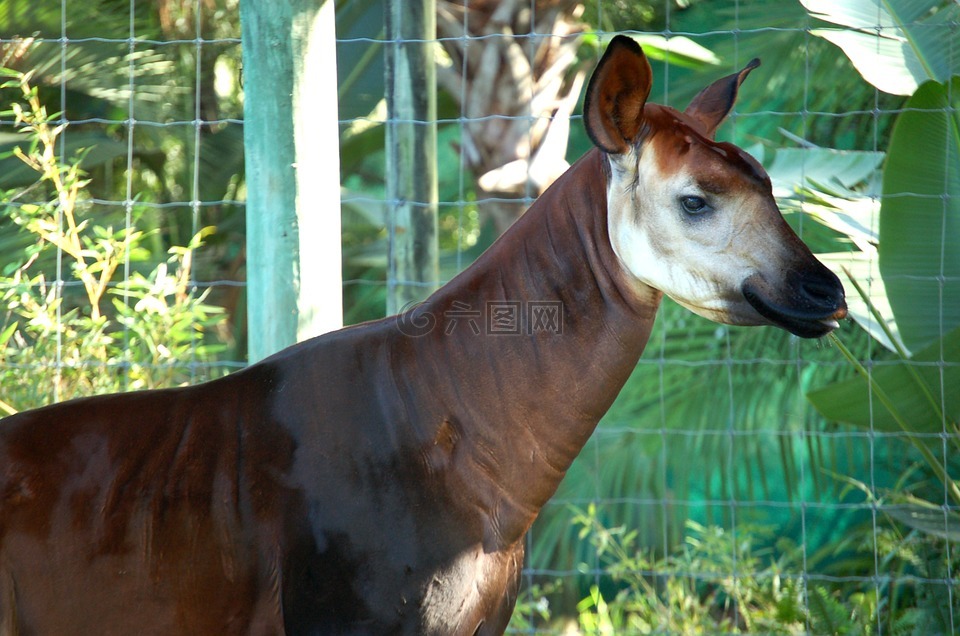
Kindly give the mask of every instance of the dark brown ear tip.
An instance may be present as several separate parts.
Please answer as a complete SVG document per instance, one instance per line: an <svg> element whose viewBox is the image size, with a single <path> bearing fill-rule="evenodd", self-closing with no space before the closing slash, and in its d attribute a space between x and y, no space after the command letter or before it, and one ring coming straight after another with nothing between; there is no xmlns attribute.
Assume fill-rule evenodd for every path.
<svg viewBox="0 0 960 636"><path fill-rule="evenodd" d="M760 66L761 66L761 62L760 58L753 58L744 68L744 70L752 70Z"/></svg>
<svg viewBox="0 0 960 636"><path fill-rule="evenodd" d="M629 36L621 34L617 34L610 42L608 46L608 50L615 46L620 47L624 47L628 49L632 52L639 55L643 55L643 51L642 48L638 42Z"/></svg>

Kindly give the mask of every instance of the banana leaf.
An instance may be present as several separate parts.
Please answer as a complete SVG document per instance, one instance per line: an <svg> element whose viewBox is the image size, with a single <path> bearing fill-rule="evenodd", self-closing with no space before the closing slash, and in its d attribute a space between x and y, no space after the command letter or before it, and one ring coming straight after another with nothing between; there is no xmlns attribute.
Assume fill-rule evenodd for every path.
<svg viewBox="0 0 960 636"><path fill-rule="evenodd" d="M909 101L896 122L888 152L883 182L883 198L879 226L879 267L904 344L913 351L922 348L960 325L960 78L955 78L949 86L935 82L925 83Z"/></svg>

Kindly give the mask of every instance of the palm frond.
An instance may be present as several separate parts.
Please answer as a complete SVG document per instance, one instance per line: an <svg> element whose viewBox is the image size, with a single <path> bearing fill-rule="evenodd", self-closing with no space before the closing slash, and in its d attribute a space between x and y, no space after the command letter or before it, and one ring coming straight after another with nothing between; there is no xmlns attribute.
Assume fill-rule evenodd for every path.
<svg viewBox="0 0 960 636"><path fill-rule="evenodd" d="M110 117L115 106L125 106L135 90L138 102L160 104L169 97L169 84L173 63L153 47L130 40L135 34L140 40L157 36L147 21L134 15L133 25L128 11L118 12L108 0L71 4L69 12L63 15L58 4L31 2L27 0L11 0L3 4L5 32L9 36L0 47L0 59L5 66L26 72L32 70L34 85L59 89L64 87L73 93L86 96L87 100L71 99L68 103L73 107L83 105L82 109L66 113L69 118L77 120L93 117Z"/></svg>

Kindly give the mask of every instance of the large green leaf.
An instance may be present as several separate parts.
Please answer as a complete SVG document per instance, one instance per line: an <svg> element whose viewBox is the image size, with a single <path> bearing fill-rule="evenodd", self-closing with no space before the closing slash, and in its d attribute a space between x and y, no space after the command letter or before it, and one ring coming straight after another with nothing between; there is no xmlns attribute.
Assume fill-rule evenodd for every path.
<svg viewBox="0 0 960 636"><path fill-rule="evenodd" d="M904 342L910 350L919 349L960 325L960 109L960 78L955 78L949 87L935 82L925 83L907 103L894 128L884 173L883 196L880 219L879 264L892 308Z"/></svg>
<svg viewBox="0 0 960 636"><path fill-rule="evenodd" d="M810 32L827 40L841 48L866 80L881 90L892 94L911 95L922 82L932 79L944 83L960 71L960 48L954 45L956 37L955 25L960 15L960 6L952 0L799 0L813 17L845 27L845 29L815 29Z"/></svg>
<svg viewBox="0 0 960 636"><path fill-rule="evenodd" d="M955 423L960 417L960 365L955 363L960 360L960 328L950 333L942 340L917 353L913 358L889 363L873 368L872 378L894 406L903 422L909 425L909 433L939 434L944 431L944 418ZM866 378L859 376L810 392L807 396L821 414L831 420L880 431L903 432L902 427L869 389ZM917 384L920 380L926 385L926 392ZM943 409L943 418L936 410Z"/></svg>

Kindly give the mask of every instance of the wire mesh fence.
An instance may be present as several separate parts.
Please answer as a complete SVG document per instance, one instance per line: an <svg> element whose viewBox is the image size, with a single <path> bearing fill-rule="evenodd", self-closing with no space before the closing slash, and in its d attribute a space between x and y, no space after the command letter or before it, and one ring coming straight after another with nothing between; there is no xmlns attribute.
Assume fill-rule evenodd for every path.
<svg viewBox="0 0 960 636"><path fill-rule="evenodd" d="M5 401L19 409L89 393L203 380L240 365L242 351L230 327L242 313L243 164L239 21L236 4L67 2L11 2L0 7L0 63L10 71L3 93L3 187L10 192L3 217L5 325L15 329L5 341Z"/></svg>
<svg viewBox="0 0 960 636"><path fill-rule="evenodd" d="M744 84L734 113L719 133L762 160L786 217L811 247L845 278L853 319L840 327L838 340L805 341L776 330L719 326L667 301L638 368L528 535L523 586L511 633L958 633L957 542L960 502L957 485L960 288L960 132L957 49L960 9L955 2L816 2L545 0L436 2L436 39L394 43L384 33L383 2L338 2L344 299L347 324L382 316L391 285L430 282L397 280L387 259L395 202L385 195L383 50L386 45L431 47L437 66L439 283L465 268L571 163L591 146L579 119L583 83L613 32L627 32L643 43L656 76L651 100L681 109L704 85L760 56L763 64ZM4 311L0 334L3 404L9 411L86 393L201 381L244 365L244 190L239 8L235 2L5 2L0 3L0 62L29 77L9 76L2 102L29 109L30 86L45 109L27 120L10 110L0 119L0 144L26 155L2 157L0 187L7 191L0 235ZM43 177L43 141L32 151L17 140L32 121L35 138L46 134L63 167L75 160L85 172L59 184Z"/></svg>

